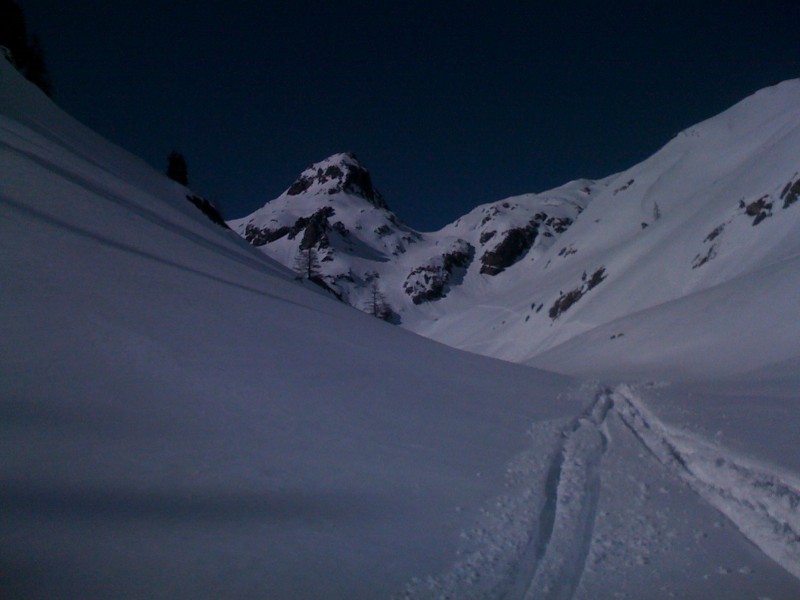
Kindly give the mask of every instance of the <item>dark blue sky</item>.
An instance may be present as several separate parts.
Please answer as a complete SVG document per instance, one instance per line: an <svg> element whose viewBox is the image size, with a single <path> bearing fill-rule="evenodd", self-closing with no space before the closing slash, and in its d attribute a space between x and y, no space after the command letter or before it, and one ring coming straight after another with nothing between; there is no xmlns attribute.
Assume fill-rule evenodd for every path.
<svg viewBox="0 0 800 600"><path fill-rule="evenodd" d="M800 1L711 1L455 2L330 2L91 0L19 0L31 29L42 37L59 104L82 122L162 170L173 147L186 155L192 188L214 200L228 218L243 216L282 192L306 166L335 152L353 150L372 173L375 182L399 217L423 231L438 228L481 203L524 192L544 190L578 177L602 177L630 166L657 150L682 128L714 115L759 88L800 75Z"/></svg>

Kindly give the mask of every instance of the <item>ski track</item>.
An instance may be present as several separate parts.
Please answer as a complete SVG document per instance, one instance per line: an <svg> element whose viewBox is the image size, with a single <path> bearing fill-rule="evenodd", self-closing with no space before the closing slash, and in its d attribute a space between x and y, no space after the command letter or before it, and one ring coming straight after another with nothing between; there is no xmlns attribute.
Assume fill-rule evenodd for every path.
<svg viewBox="0 0 800 600"><path fill-rule="evenodd" d="M540 472L539 485L544 484L543 499L533 484L520 497L498 501L500 510L486 530L481 528L480 548L445 574L424 581L414 580L398 598L501 598L505 600L571 600L580 582L593 537L595 520L600 496L601 464L610 439L605 419L612 410L648 453L698 495L728 518L742 534L791 574L800 578L800 484L791 474L781 474L679 430L667 426L649 412L629 385L597 392L592 406L561 431L560 439L547 467ZM532 465L537 457L527 455L521 462Z"/></svg>
<svg viewBox="0 0 800 600"><path fill-rule="evenodd" d="M545 487L545 503L539 519L538 535L532 537L521 558L510 589L504 597L508 600L570 599L580 579L591 542L600 490L600 464L608 442L605 419L611 404L609 393L605 391L598 394L592 406L565 431L561 450L551 464Z"/></svg>
<svg viewBox="0 0 800 600"><path fill-rule="evenodd" d="M730 452L683 432L666 426L651 414L628 385L620 385L612 394L614 408L626 425L647 450L705 500L732 521L739 531L773 560L793 575L800 578L800 483L793 475L779 473L768 467L734 455Z"/></svg>

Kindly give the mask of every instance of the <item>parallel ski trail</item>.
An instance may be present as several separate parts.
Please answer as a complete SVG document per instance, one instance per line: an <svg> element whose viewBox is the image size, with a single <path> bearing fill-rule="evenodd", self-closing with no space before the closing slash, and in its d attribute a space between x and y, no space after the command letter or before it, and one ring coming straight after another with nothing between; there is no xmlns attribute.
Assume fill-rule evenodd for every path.
<svg viewBox="0 0 800 600"><path fill-rule="evenodd" d="M481 534L481 546L441 577L412 583L401 598L476 598L514 600L572 600L583 576L593 539L600 496L602 463L609 442L607 416L612 410L640 445L671 473L733 522L742 533L768 556L794 576L800 578L800 481L791 474L782 474L660 422L627 385L598 393L591 407L564 429L546 471L538 470L537 485L503 503L491 529ZM535 457L526 457L524 463L530 466Z"/></svg>
<svg viewBox="0 0 800 600"><path fill-rule="evenodd" d="M800 579L800 482L790 475L774 472L770 468L736 456L720 448L664 425L646 409L630 387L623 385L613 391L614 408L626 425L646 449L704 499L730 519L744 535L773 560Z"/></svg>
<svg viewBox="0 0 800 600"><path fill-rule="evenodd" d="M572 597L581 575L590 546L600 491L600 464L607 445L605 418L611 404L608 391L599 395L587 414L577 419L565 434L561 450L553 460L548 474L545 492L546 496L538 527L520 559L515 577L505 598L511 600L567 599Z"/></svg>

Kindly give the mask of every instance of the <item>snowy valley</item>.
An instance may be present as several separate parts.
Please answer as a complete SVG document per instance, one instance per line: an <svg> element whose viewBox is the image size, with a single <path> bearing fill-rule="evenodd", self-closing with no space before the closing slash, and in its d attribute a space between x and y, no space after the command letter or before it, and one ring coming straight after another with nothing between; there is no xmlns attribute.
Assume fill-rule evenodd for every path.
<svg viewBox="0 0 800 600"><path fill-rule="evenodd" d="M727 111L679 134L658 153L623 173L485 204L437 232L418 232L403 223L354 154L338 154L311 166L278 198L225 229L197 209L194 194L76 122L0 59L0 243L2 250L0 562L0 596L10 598L162 597L167 598L710 598L791 600L800 597L800 457L797 433L800 381L800 81L789 81L754 94ZM312 248L319 262L316 284L293 273L298 254ZM367 314L378 293L387 302L386 323Z"/></svg>
<svg viewBox="0 0 800 600"><path fill-rule="evenodd" d="M583 376L708 378L763 367L799 351L800 324L796 318L798 231L800 227L800 166L796 159L800 140L800 81L794 80L760 91L721 114L680 133L655 155L626 171L598 181L578 180L545 192L514 197L483 205L437 232L423 233L412 230L390 211L385 199L373 200L374 185L364 167L350 154L335 155L308 168L286 192L249 216L229 222L231 227L268 255L291 268L299 251L312 248L320 257L320 277L335 294L358 309L370 309L370 290L377 287L400 326L464 350ZM705 346L697 332L708 329Z"/></svg>

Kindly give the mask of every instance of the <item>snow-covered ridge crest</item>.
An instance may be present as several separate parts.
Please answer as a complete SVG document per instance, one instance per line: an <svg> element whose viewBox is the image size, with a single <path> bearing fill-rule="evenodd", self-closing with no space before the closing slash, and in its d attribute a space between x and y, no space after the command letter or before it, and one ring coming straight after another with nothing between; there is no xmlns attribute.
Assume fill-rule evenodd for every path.
<svg viewBox="0 0 800 600"><path fill-rule="evenodd" d="M469 307L437 316L438 320L422 324L415 330L437 340L469 350L573 374L594 375L614 369L627 375L659 372L662 378L711 377L778 360L787 352L800 352L797 341L790 341L787 299L796 297L798 274L791 262L800 250L797 233L800 227L800 81L792 80L757 92L723 112L683 131L651 157L605 180L574 224L535 258L524 274L507 280L509 285L488 287ZM602 282L588 290L583 289L594 273L602 273Z"/></svg>

